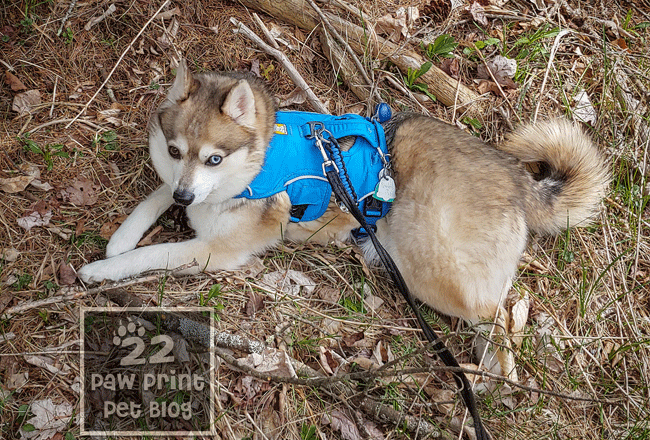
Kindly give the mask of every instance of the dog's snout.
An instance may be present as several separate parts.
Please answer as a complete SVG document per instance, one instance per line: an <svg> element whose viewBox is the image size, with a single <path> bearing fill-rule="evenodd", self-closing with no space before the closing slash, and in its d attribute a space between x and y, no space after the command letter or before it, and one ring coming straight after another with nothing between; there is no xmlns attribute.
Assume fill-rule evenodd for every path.
<svg viewBox="0 0 650 440"><path fill-rule="evenodd" d="M177 203L184 206L188 206L194 201L195 195L191 192L187 190L183 190L177 189L173 194L173 198L175 201Z"/></svg>

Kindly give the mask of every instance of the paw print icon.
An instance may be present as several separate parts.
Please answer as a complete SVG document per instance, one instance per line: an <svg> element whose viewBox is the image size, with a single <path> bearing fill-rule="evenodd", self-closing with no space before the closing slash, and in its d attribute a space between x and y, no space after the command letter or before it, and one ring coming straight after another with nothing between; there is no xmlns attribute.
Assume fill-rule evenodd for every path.
<svg viewBox="0 0 650 440"><path fill-rule="evenodd" d="M129 319L126 324L122 322L113 336L113 344L118 347L123 348L134 346L134 347L127 356L123 357L120 361L120 366L127 366L142 365L146 363L155 364L174 362L174 356L166 356L173 350L173 339L167 335L157 335L151 338L149 345L152 346L163 344L161 348L150 356L146 357L141 357L147 347L144 338L146 331L144 326Z"/></svg>

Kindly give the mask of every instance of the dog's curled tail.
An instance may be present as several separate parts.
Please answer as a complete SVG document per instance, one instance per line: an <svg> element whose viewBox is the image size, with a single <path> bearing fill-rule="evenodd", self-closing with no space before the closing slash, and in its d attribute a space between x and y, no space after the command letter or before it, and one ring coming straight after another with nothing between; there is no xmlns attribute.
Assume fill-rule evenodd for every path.
<svg viewBox="0 0 650 440"><path fill-rule="evenodd" d="M513 133L499 149L507 152L525 163L538 163L541 173L535 174L533 189L526 199L526 219L531 230L541 233L555 234L569 227L580 224L585 225L598 211L599 205L609 185L610 175L604 159L589 137L576 125L566 120L557 119L524 126Z"/></svg>

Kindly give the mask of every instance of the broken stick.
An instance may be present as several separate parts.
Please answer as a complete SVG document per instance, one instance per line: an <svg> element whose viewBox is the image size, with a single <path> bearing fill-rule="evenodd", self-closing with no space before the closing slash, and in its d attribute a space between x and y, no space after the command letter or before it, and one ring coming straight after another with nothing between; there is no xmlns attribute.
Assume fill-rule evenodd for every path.
<svg viewBox="0 0 650 440"><path fill-rule="evenodd" d="M298 72L286 55L282 52L273 48L266 43L250 29L233 17L231 17L230 22L237 27L232 31L242 34L248 38L261 49L275 58L280 62L298 88L304 91L311 106L319 113L328 113L327 109Z"/></svg>

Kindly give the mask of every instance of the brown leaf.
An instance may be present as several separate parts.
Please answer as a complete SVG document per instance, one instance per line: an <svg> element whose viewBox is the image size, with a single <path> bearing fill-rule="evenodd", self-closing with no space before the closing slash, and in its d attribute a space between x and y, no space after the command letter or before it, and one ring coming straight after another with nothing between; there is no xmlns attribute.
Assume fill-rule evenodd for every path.
<svg viewBox="0 0 650 440"><path fill-rule="evenodd" d="M15 193L22 191L34 180L34 176L17 176L19 177L4 178L0 178L0 190L10 194Z"/></svg>
<svg viewBox="0 0 650 440"><path fill-rule="evenodd" d="M100 228L99 234L103 239L109 240L114 233L119 227L126 218L127 217L123 215L114 219L103 224Z"/></svg>
<svg viewBox="0 0 650 440"><path fill-rule="evenodd" d="M495 94L495 95L499 95L500 93L499 88L495 82L486 80L481 80L478 85L478 87L479 93L483 94L491 92Z"/></svg>
<svg viewBox="0 0 650 440"><path fill-rule="evenodd" d="M59 268L59 280L62 285L69 286L75 283L77 276L75 271L70 264L61 264Z"/></svg>
<svg viewBox="0 0 650 440"><path fill-rule="evenodd" d="M361 331L356 333L342 337L342 342L347 346L352 348L353 344L363 339L364 339L365 335L363 331Z"/></svg>
<svg viewBox="0 0 650 440"><path fill-rule="evenodd" d="M40 92L37 90L31 90L15 95L12 106L12 110L20 114L21 115L30 113L33 107L40 104L41 100Z"/></svg>
<svg viewBox="0 0 650 440"><path fill-rule="evenodd" d="M456 58L446 58L441 62L440 69L442 70L450 76L455 79L459 79L459 70L460 72L459 60Z"/></svg>
<svg viewBox="0 0 650 440"><path fill-rule="evenodd" d="M261 310L265 307L264 298L263 296L255 292L250 291L249 298L245 306L245 314L250 317L250 316L254 316L257 312Z"/></svg>
<svg viewBox="0 0 650 440"><path fill-rule="evenodd" d="M26 90L27 88L19 79L18 77L17 77L8 70L6 72L6 76L5 80L10 86L12 90L12 91L17 92Z"/></svg>
<svg viewBox="0 0 650 440"><path fill-rule="evenodd" d="M52 211L47 211L46 213L42 214L37 211L35 211L21 218L17 219L17 224L28 231L32 228L36 226L48 226L49 222L52 217Z"/></svg>
<svg viewBox="0 0 650 440"><path fill-rule="evenodd" d="M93 182L85 178L81 178L76 180L64 190L61 191L61 196L63 200L77 206L89 206L95 204L98 198L96 191L96 187Z"/></svg>
<svg viewBox="0 0 650 440"><path fill-rule="evenodd" d="M469 11L475 21L484 26L487 26L488 24L487 18L485 14L485 10L477 0L469 7Z"/></svg>
<svg viewBox="0 0 650 440"><path fill-rule="evenodd" d="M619 38L613 41L612 40L612 44L617 46L621 49L624 50L628 50L628 46L624 38Z"/></svg>

